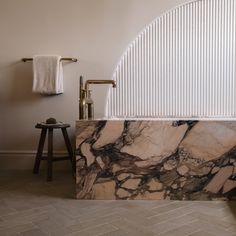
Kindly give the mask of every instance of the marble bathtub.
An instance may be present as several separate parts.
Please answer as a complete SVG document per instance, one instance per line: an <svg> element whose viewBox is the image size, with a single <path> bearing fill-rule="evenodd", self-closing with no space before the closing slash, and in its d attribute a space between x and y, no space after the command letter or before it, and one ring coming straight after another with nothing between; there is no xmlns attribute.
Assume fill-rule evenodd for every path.
<svg viewBox="0 0 236 236"><path fill-rule="evenodd" d="M163 199L188 200L195 200L234 199L236 195L236 122L226 121L176 121L120 120L115 121L113 120L97 120L92 121L77 121L76 126L77 133L76 138L76 195L78 199L146 199L158 200Z"/></svg>

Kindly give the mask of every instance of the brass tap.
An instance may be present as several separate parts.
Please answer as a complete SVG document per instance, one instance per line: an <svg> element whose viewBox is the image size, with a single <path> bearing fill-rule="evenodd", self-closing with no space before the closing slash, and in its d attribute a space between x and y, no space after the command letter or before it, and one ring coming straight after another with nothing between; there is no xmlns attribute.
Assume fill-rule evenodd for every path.
<svg viewBox="0 0 236 236"><path fill-rule="evenodd" d="M113 88L116 88L116 82L113 80L87 80L85 84L85 91L88 91L89 85L90 84L112 84Z"/></svg>
<svg viewBox="0 0 236 236"><path fill-rule="evenodd" d="M114 80L87 80L84 87L83 78L84 77L80 76L80 91L79 110L79 119L93 119L94 117L94 111L93 101L91 98L91 92L89 89L89 84L112 84L113 88L117 87L116 86L116 84Z"/></svg>

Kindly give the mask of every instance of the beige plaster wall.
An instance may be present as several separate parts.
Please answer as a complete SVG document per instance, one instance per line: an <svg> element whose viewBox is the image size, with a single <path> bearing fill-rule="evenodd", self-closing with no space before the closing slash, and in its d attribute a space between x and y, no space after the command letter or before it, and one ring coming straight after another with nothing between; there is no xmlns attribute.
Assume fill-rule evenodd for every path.
<svg viewBox="0 0 236 236"><path fill-rule="evenodd" d="M78 118L78 79L80 75L84 75L86 79L110 79L120 57L130 42L145 26L162 13L189 0L39 0L0 0L0 120L1 124L0 137L0 153L14 152L35 150L38 142L39 132L33 127L37 122L42 121L49 117L54 117L61 121L68 122L73 126L69 133L73 137L75 122ZM47 97L31 93L32 81L32 63L24 63L19 60L23 57L31 57L35 54L59 54L63 56L78 57L79 63L64 63L64 83L65 91L64 95ZM92 87L95 104L95 114L97 118L102 117L104 113L104 104L107 86ZM56 133L57 143L55 147L59 150L63 150L60 134ZM4 161L0 159L0 166Z"/></svg>

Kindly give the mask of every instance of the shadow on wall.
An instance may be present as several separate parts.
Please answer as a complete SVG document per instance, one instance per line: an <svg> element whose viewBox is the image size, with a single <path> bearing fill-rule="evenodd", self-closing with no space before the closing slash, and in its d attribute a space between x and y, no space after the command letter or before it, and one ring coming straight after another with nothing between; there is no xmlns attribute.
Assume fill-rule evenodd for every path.
<svg viewBox="0 0 236 236"><path fill-rule="evenodd" d="M12 86L10 94L11 94L9 100L12 103L30 102L34 102L35 100L39 100L41 97L41 95L32 93L33 78L32 63L16 62L18 63L13 64L15 74L13 77Z"/></svg>
<svg viewBox="0 0 236 236"><path fill-rule="evenodd" d="M229 208L229 210L232 214L235 220L236 220L236 201L228 201L227 204ZM236 189L234 189L234 197L236 194Z"/></svg>

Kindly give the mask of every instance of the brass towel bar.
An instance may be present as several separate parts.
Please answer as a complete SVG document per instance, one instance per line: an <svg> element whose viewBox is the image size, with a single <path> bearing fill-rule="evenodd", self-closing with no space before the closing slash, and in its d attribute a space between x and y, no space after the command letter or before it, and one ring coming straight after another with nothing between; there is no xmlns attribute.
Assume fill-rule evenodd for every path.
<svg viewBox="0 0 236 236"><path fill-rule="evenodd" d="M76 62L79 61L75 58L61 58L61 61L69 61ZM25 62L29 61L33 61L33 58L22 58L22 61Z"/></svg>

